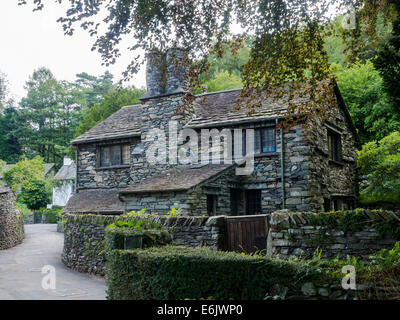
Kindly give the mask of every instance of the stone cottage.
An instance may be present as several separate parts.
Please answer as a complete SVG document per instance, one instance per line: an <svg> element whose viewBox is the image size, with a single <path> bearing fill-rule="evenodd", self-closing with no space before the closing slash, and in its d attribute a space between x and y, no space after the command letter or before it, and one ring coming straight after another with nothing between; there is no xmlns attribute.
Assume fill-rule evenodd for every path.
<svg viewBox="0 0 400 320"><path fill-rule="evenodd" d="M184 54L181 50L173 48L153 59L150 54L147 64L147 93L141 100L142 104L124 107L96 126L72 141L77 153L77 192L68 202L65 212L120 213L146 208L148 212L164 214L176 203L189 215L239 215L268 214L277 209L286 208L294 211L344 209L354 207L358 198L356 171L356 152L359 145L359 139L336 83L332 84L335 96L334 103L325 120L311 119L309 135L300 123L285 131L278 126L284 118L282 114L288 107L287 102L268 99L249 116L246 107L235 108L241 89L192 95L192 102L183 107L183 101L189 92L183 64L179 64ZM246 174L238 174L238 170L250 162L252 169ZM222 149L216 149L217 159L213 150L216 141L224 142ZM247 147L254 144L254 150L246 163ZM231 161L218 161L218 154L230 157ZM204 146L212 148L204 153L197 152ZM154 148L167 142L165 148ZM202 146L197 149L196 142Z"/></svg>

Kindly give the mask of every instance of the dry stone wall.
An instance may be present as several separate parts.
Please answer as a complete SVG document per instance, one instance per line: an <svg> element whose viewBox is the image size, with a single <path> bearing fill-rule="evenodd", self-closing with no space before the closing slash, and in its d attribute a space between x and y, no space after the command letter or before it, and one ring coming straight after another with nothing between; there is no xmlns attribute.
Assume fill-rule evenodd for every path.
<svg viewBox="0 0 400 320"><path fill-rule="evenodd" d="M268 255L286 259L291 256L304 257L311 257L317 249L321 249L323 258L333 258L337 256L345 257L346 255L355 256L364 259L383 248L392 248L399 239L394 235L384 234L384 226L389 226L400 229L400 212L387 211L381 210L358 209L349 211L333 213L297 213L286 210L280 210L273 213L270 218L270 228L267 243L267 249ZM327 215L331 214L331 225L323 223L318 224L317 216L322 214ZM340 219L339 214L347 214L347 218L348 222L343 221L333 228L334 219ZM353 230L345 230L351 228L352 223L354 227ZM330 219L323 219L327 221Z"/></svg>
<svg viewBox="0 0 400 320"><path fill-rule="evenodd" d="M16 204L15 203L16 199L14 193L7 187L0 187L0 250L8 249L15 246L19 244L23 241L24 237L24 223L22 215L16 208Z"/></svg>
<svg viewBox="0 0 400 320"><path fill-rule="evenodd" d="M127 220L123 216L83 214L64 214L63 218L64 240L64 246L62 256L63 263L68 267L81 272L101 275L105 275L106 261L104 246L105 228L106 226L119 220ZM224 216L208 217L190 217L186 216L174 217L161 217L155 218L166 227L170 229L175 244L184 246L193 247L203 245L215 250L223 248L224 242Z"/></svg>

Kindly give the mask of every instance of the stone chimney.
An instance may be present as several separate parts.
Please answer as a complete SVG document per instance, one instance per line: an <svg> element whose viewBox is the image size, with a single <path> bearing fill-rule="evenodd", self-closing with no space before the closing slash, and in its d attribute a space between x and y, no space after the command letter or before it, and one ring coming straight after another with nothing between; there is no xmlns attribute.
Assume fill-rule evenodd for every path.
<svg viewBox="0 0 400 320"><path fill-rule="evenodd" d="M188 92L188 82L186 78L184 65L185 51L182 49L174 47L169 49L165 52L154 51L147 54L146 76L147 92L145 96L141 98L142 101L147 99L166 96Z"/></svg>

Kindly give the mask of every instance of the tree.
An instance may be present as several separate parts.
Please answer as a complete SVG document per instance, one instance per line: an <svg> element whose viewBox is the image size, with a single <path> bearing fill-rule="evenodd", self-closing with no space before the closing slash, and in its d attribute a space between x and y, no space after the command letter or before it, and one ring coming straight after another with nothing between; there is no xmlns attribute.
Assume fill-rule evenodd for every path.
<svg viewBox="0 0 400 320"><path fill-rule="evenodd" d="M397 0L384 0L380 1L366 0L355 1L347 0L303 0L293 1L271 0L227 0L205 1L178 0L174 1L160 0L116 1L112 0L96 1L71 1L65 16L58 20L63 26L65 34L72 35L77 24L96 38L92 49L100 52L106 66L113 64L120 54L118 47L125 36L136 40L129 49L142 51L163 50L172 45L178 46L188 49L188 57L185 61L188 66L192 89L200 87L199 78L209 67L208 55L213 54L221 57L225 51L225 44L230 43L232 50L236 51L248 37L252 36L254 40L251 47L250 57L243 69L242 77L243 87L241 98L251 97L245 102L249 108L259 105L256 100L275 93L275 88L286 86L292 91L297 89L299 84L308 84L303 94L310 97L309 102L298 107L300 113L308 111L317 114L323 114L324 108L333 97L319 94L325 88L320 80L330 79L329 62L323 41L332 31L330 10L336 5L342 14L350 4L354 6L355 25L341 28L340 33L353 61L365 46L361 31L374 40L377 36L377 16L382 15L385 20L390 22L399 19L399 10L395 5ZM144 58L139 54L134 57L124 74L127 77L137 72ZM232 38L230 34L231 21L238 21L244 31L241 35ZM42 0L32 0L38 11L44 7ZM102 25L97 20L107 13ZM19 0L19 4L25 4L29 0Z"/></svg>
<svg viewBox="0 0 400 320"><path fill-rule="evenodd" d="M400 130L400 115L395 112L392 104L383 89L383 81L379 73L374 67L371 61L367 59L366 63L359 62L347 68L336 66L335 74L337 79L340 90L347 105L362 142L366 142L381 139L396 130Z"/></svg>
<svg viewBox="0 0 400 320"><path fill-rule="evenodd" d="M29 209L34 210L39 210L46 207L51 199L45 180L33 179L24 182L21 188L21 192L19 193L17 198L18 202L26 204Z"/></svg>
<svg viewBox="0 0 400 320"><path fill-rule="evenodd" d="M241 80L239 76L234 74L231 74L227 71L222 71L218 73L217 73L214 78L207 81L205 83L207 86L207 91L209 92L213 92L223 90L242 88L242 84Z"/></svg>
<svg viewBox="0 0 400 320"><path fill-rule="evenodd" d="M105 96L103 101L92 106L87 113L79 126L76 131L75 136L76 137L82 134L90 129L117 111L122 107L127 105L140 104L139 98L145 95L145 90L132 88L126 88L120 90L114 91L109 94Z"/></svg>
<svg viewBox="0 0 400 320"><path fill-rule="evenodd" d="M360 188L361 200L367 202L400 202L400 134L398 131L391 134L377 142L375 141L369 142L363 146L361 151L358 152L358 165L360 169L360 173L366 177Z"/></svg>
<svg viewBox="0 0 400 320"><path fill-rule="evenodd" d="M110 72L106 71L102 76L98 77L90 75L85 72L80 73L76 75L77 79L75 82L78 87L80 88L85 100L85 106L90 107L97 103L99 103L103 100L104 96L110 93L115 87L113 83L113 76Z"/></svg>
<svg viewBox="0 0 400 320"><path fill-rule="evenodd" d="M16 165L12 167L3 173L3 179L7 185L11 187L14 192L18 192L21 188L24 183L31 180L44 180L44 173L45 169L43 159L39 155L31 160L29 160L24 156L22 160L16 163Z"/></svg>
<svg viewBox="0 0 400 320"><path fill-rule="evenodd" d="M35 71L26 84L27 96L21 100L20 107L20 119L22 127L18 129L20 134L19 142L25 149L29 150L33 155L37 154L44 158L45 162L60 162L66 152L75 131L82 117L81 111L83 107L79 88L74 84L69 83L65 81L57 81L49 69L44 68L40 68Z"/></svg>
<svg viewBox="0 0 400 320"><path fill-rule="evenodd" d="M20 139L22 136L23 121L20 117L19 112L14 107L9 107L4 110L3 115L0 115L0 159L4 160L8 163L14 163L19 160L22 154L22 148L20 143Z"/></svg>
<svg viewBox="0 0 400 320"><path fill-rule="evenodd" d="M400 19L396 19L393 24L393 29L390 37L387 43L380 47L377 56L374 60L374 64L376 68L380 73L383 79L384 89L391 99L396 109L397 114L400 115L400 45ZM398 12L400 12L400 3L393 1L396 7Z"/></svg>
<svg viewBox="0 0 400 320"><path fill-rule="evenodd" d="M12 103L12 99L8 99L8 81L6 75L0 71L0 115L2 111Z"/></svg>

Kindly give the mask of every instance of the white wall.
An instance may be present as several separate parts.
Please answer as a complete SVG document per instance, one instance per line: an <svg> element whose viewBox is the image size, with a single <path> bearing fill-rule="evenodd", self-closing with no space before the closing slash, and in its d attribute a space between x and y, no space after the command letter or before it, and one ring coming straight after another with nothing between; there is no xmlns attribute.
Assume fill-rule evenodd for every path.
<svg viewBox="0 0 400 320"><path fill-rule="evenodd" d="M55 206L60 206L64 207L67 203L72 194L73 190L74 190L73 186L73 181L67 180L68 181L64 181L58 186L53 188L52 205Z"/></svg>

